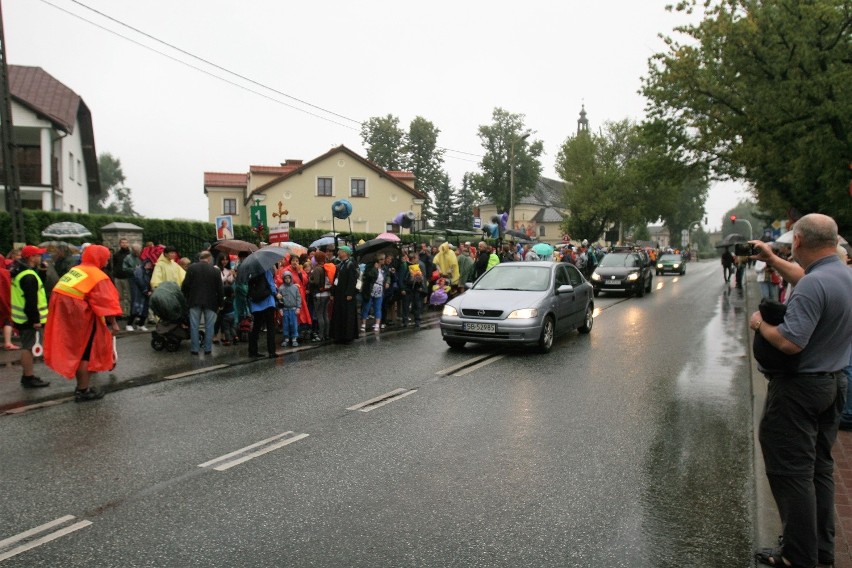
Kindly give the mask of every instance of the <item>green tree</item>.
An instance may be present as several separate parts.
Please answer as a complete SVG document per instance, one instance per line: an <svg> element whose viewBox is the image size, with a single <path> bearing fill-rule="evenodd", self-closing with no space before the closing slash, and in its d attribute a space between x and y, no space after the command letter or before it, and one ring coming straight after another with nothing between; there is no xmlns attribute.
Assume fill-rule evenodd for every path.
<svg viewBox="0 0 852 568"><path fill-rule="evenodd" d="M458 206L455 195L448 176L444 174L440 183L435 190L435 197L431 214L433 220L433 227L440 229L453 228L453 220Z"/></svg>
<svg viewBox="0 0 852 568"><path fill-rule="evenodd" d="M655 216L647 212L653 208L648 193L648 186L641 178L636 162L641 150L638 126L628 120L617 122L605 122L599 133L580 132L568 138L558 153L556 161L556 171L568 184L566 200L569 213L561 229L576 238L597 239L606 230L613 226L625 229L645 222Z"/></svg>
<svg viewBox="0 0 852 568"><path fill-rule="evenodd" d="M516 203L522 197L532 193L541 175L542 167L539 158L543 152L543 143L539 140L531 142L525 137L533 133L524 127L524 115L510 113L502 108L495 108L492 114L493 123L479 127L479 135L485 153L480 163L481 173L470 175L471 185L473 190L492 200L500 211L508 211L510 204L510 152L514 149L514 198Z"/></svg>
<svg viewBox="0 0 852 568"><path fill-rule="evenodd" d="M428 212L432 211L432 194L436 193L444 182L449 183L447 175L443 170L444 152L437 145L440 130L423 117L417 116L411 121L405 147L406 159L406 167L415 174L415 188L425 193L427 197L422 209L425 213L423 220L427 222L435 218Z"/></svg>
<svg viewBox="0 0 852 568"><path fill-rule="evenodd" d="M97 199L90 203L90 212L97 214L116 214L137 217L140 215L134 209L132 190L124 184L126 180L123 172L120 160L109 153L101 153L98 159L99 174L103 191Z"/></svg>
<svg viewBox="0 0 852 568"><path fill-rule="evenodd" d="M700 23L678 27L679 39L665 38L667 49L651 58L642 91L649 100L649 115L693 134L685 140L694 160L710 163L716 176L748 180L762 209L772 213L796 210L801 213L819 211L834 216L842 228L852 228L852 210L848 193L852 147L852 44L849 40L852 23L852 6L848 0L728 0L721 2L680 1L675 9L689 12L704 9Z"/></svg>
<svg viewBox="0 0 852 568"><path fill-rule="evenodd" d="M405 133L399 126L399 118L389 114L384 117L373 117L362 124L361 131L362 142L367 150L367 159L387 170L402 170L406 162L405 149L406 138Z"/></svg>
<svg viewBox="0 0 852 568"><path fill-rule="evenodd" d="M474 190L472 182L472 174L466 173L463 177L461 187L457 195L457 204L453 216L452 228L464 230L473 230L474 209L477 203L481 202L482 196Z"/></svg>

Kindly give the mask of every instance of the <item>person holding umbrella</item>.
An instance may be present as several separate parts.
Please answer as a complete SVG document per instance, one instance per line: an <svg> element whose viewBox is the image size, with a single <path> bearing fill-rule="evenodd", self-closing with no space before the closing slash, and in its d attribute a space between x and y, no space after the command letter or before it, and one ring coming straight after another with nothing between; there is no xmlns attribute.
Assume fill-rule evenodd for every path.
<svg viewBox="0 0 852 568"><path fill-rule="evenodd" d="M258 349L258 342L261 329L265 326L266 332L267 356L271 358L276 356L275 339L275 321L276 299L277 290L274 283L271 269L249 278L248 289L249 304L252 317L252 326L249 336L249 347L248 351L249 357L260 357Z"/></svg>
<svg viewBox="0 0 852 568"><path fill-rule="evenodd" d="M331 291L333 304L332 310L331 327L332 337L336 343L348 344L358 337L358 324L356 300L356 284L358 280L358 267L351 258L352 250L349 246L344 245L339 247L338 254L339 263L336 269Z"/></svg>

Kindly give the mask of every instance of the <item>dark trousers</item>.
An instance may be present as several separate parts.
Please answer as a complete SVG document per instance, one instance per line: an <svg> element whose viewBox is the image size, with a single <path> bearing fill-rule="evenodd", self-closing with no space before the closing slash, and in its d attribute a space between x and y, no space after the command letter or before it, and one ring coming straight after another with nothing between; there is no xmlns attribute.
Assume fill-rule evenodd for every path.
<svg viewBox="0 0 852 568"><path fill-rule="evenodd" d="M818 563L833 563L835 530L834 515L834 492L832 447L837 437L839 417L845 403L846 393L845 375L839 373L835 376L792 375L773 378L769 384L764 414L759 427L759 437L765 462L767 477L780 514L783 528L783 556L797 566L813 567Z"/></svg>
<svg viewBox="0 0 852 568"><path fill-rule="evenodd" d="M419 326L421 322L421 317L424 301L424 292L408 290L405 296L402 297L402 315L403 325L406 325L409 321L409 317L413 317L415 324Z"/></svg>
<svg viewBox="0 0 852 568"><path fill-rule="evenodd" d="M249 335L249 355L254 355L258 354L258 340L261 329L264 325L266 329L267 349L268 355L274 356L276 352L275 339L275 320L274 322L275 310L273 306L260 311L251 313L253 318L251 331Z"/></svg>

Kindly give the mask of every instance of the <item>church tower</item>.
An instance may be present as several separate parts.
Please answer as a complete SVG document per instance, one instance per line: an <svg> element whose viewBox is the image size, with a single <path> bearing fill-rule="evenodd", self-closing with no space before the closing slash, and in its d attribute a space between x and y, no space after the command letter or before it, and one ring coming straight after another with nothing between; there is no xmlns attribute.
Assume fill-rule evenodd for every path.
<svg viewBox="0 0 852 568"><path fill-rule="evenodd" d="M578 123L577 132L578 136L582 132L588 133L589 127L589 123L587 118L587 114L585 110L584 103L579 114L580 117L577 122Z"/></svg>

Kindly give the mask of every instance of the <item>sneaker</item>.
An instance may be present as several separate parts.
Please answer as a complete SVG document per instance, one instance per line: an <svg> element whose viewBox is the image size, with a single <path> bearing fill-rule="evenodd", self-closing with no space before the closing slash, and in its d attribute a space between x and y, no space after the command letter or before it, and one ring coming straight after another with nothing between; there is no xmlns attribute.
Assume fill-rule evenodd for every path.
<svg viewBox="0 0 852 568"><path fill-rule="evenodd" d="M142 325L144 326L139 326L137 327L137 331L145 332L149 332L149 330L146 326Z"/></svg>
<svg viewBox="0 0 852 568"><path fill-rule="evenodd" d="M366 329L366 324L361 324L360 329L363 333Z"/></svg>
<svg viewBox="0 0 852 568"><path fill-rule="evenodd" d="M380 330L380 326L376 325L373 326L373 331L375 332L379 332Z"/></svg>
<svg viewBox="0 0 852 568"><path fill-rule="evenodd" d="M294 339L291 344L292 347L298 347L299 345L298 341L295 339Z"/></svg>
<svg viewBox="0 0 852 568"><path fill-rule="evenodd" d="M319 335L315 334L314 334L311 339L312 342L321 342L322 340L322 339Z"/></svg>
<svg viewBox="0 0 852 568"><path fill-rule="evenodd" d="M96 400L103 398L105 394L104 390L97 389L93 387L90 387L84 390L75 389L75 402L84 402Z"/></svg>
<svg viewBox="0 0 852 568"><path fill-rule="evenodd" d="M49 386L50 382L42 380L40 377L34 376L28 377L22 377L20 382L22 387L28 389L41 388Z"/></svg>
<svg viewBox="0 0 852 568"><path fill-rule="evenodd" d="M282 348L283 347L287 347L288 345L288 341L286 340L281 343Z"/></svg>
<svg viewBox="0 0 852 568"><path fill-rule="evenodd" d="M130 332L134 331L134 329L132 325L127 325L126 327L126 331Z"/></svg>

